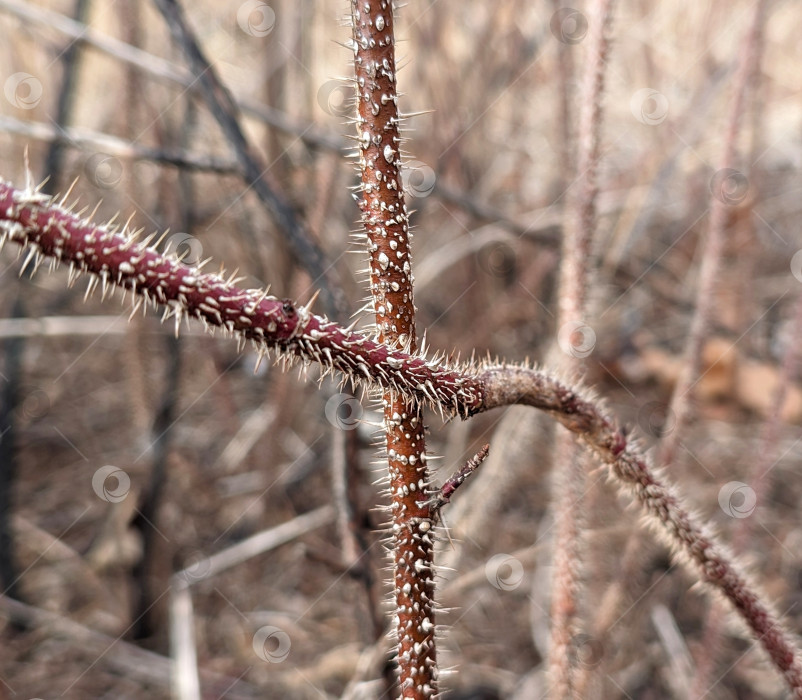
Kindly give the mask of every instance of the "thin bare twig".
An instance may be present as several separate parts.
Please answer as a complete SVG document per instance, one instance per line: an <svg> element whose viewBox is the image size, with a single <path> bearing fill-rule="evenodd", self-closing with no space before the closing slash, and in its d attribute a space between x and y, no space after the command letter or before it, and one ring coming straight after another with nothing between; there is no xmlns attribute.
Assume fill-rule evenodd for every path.
<svg viewBox="0 0 802 700"><path fill-rule="evenodd" d="M191 566L176 573L175 578L193 585L210 578L230 568L246 561L258 555L276 548L309 532L332 522L334 518L334 512L331 506L324 506L296 517L291 520L253 535L207 558L193 562Z"/></svg>
<svg viewBox="0 0 802 700"><path fill-rule="evenodd" d="M190 589L183 581L173 580L170 590L170 649L173 662L172 675L172 688L177 700L200 700L200 683L197 660L197 653L194 634L194 612Z"/></svg>
<svg viewBox="0 0 802 700"><path fill-rule="evenodd" d="M182 49L195 74L208 107L235 151L248 186L252 188L262 203L274 218L282 234L286 239L299 265L307 270L312 280L320 289L323 303L329 314L336 318L344 318L346 309L344 296L334 268L326 259L325 255L308 230L296 215L291 205L280 192L261 156L247 139L240 125L237 105L202 51L189 25L177 0L155 0L156 5L162 13L176 42Z"/></svg>
<svg viewBox="0 0 802 700"><path fill-rule="evenodd" d="M664 604L657 604L652 608L650 616L653 624L657 632L669 662L665 672L667 684L673 691L674 698L687 698L693 665L689 651L674 616Z"/></svg>
<svg viewBox="0 0 802 700"><path fill-rule="evenodd" d="M163 150L141 146L105 133L81 127L56 127L46 123L31 121L22 121L6 115L0 115L0 131L14 134L41 141L65 145L76 148L89 149L122 159L145 160L189 170L222 174L239 174L241 168L237 162L227 159L220 159L176 151Z"/></svg>

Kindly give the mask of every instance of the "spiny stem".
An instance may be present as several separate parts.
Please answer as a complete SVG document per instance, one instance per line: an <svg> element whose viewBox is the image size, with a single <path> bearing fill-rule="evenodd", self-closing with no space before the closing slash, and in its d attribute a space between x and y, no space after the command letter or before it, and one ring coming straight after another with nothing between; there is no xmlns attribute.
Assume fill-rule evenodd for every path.
<svg viewBox="0 0 802 700"><path fill-rule="evenodd" d="M486 369L478 377L484 388L483 409L512 403L528 405L545 410L576 435L608 466L617 486L634 497L644 511L649 525L675 553L679 560L697 574L702 581L724 594L735 610L749 626L797 698L802 698L802 655L794 638L787 633L754 585L741 571L732 554L719 544L713 533L691 516L672 486L668 485L636 443L598 403L543 372L525 368L500 366Z"/></svg>
<svg viewBox="0 0 802 700"><path fill-rule="evenodd" d="M111 287L134 291L153 305L160 305L179 320L191 316L200 320L210 329L219 328L241 341L252 340L261 354L275 349L282 360L300 359L320 364L326 373L337 369L351 379L399 392L407 398L425 402L444 413L457 413L466 417L494 408L516 404L528 405L548 413L571 431L605 464L618 487L635 497L652 526L701 580L724 595L751 630L798 699L802 697L802 657L797 644L725 548L684 507L675 491L657 472L639 447L586 389L568 386L547 371L524 366L488 363L460 368L379 344L375 338L343 328L290 301L278 299L261 290L243 290L220 275L204 274L119 232L88 223L54 203L51 198L29 190L22 191L0 181L0 243L10 240L34 253L35 265L44 259L71 264L78 273L91 273L94 283L102 276Z"/></svg>
<svg viewBox="0 0 802 700"><path fill-rule="evenodd" d="M368 382L426 402L439 411L451 414L461 410L465 415L482 404L478 385L454 367L382 345L377 339L341 326L287 299L279 299L260 289L242 289L222 274L203 274L198 266L190 267L138 241L126 232L89 223L58 205L50 197L28 190L22 191L0 181L0 244L11 239L25 248L26 259L38 266L46 258L71 264L70 282L74 283L82 273L89 273L88 293L94 292L101 280L109 287L135 291L134 308L140 308L144 302L165 308L165 319L174 317L177 329L182 320L191 317L199 319L211 333L216 329L237 338L238 342L253 341L257 352L266 355L273 349L287 362L299 359L320 364L325 374L333 370L341 371L356 382Z"/></svg>
<svg viewBox="0 0 802 700"><path fill-rule="evenodd" d="M393 8L391 0L379 0L369 3L352 0L352 15L357 106L357 132L362 193L359 202L369 255L370 283L379 343L413 352L417 349L413 293L409 223L402 185ZM391 495L397 647L401 697L426 699L437 694L437 671L435 641L433 548L431 512L418 497L430 491L421 403L387 389L382 396Z"/></svg>
<svg viewBox="0 0 802 700"><path fill-rule="evenodd" d="M557 326L561 335L565 328L584 327L589 308L589 297L592 284L592 251L596 225L597 172L600 156L603 93L606 61L609 50L609 33L612 20L613 0L598 0L593 4L594 14L590 21L589 52L585 71L579 131L579 140L576 178L568 192L561 263ZM548 663L553 695L557 698L574 698L578 667L575 645L581 622L580 613L583 567L582 541L584 524L582 503L586 488L586 460L568 434L559 431L555 439L554 481L554 505L555 525L551 607L551 637ZM583 359L569 355L562 363L566 371L577 373L583 368Z"/></svg>
<svg viewBox="0 0 802 700"><path fill-rule="evenodd" d="M711 187L709 230L702 249L698 286L686 348L685 365L673 392L669 411L675 420L675 427L663 440L659 449L660 462L673 464L681 438L691 419L693 408L692 400L695 386L701 373L702 363L702 351L715 308L715 294L725 246L725 233L732 206L727 189L731 179L744 177L732 168L735 163L737 142L750 76L760 55L761 45L759 41L766 1L758 0L754 5L742 44L738 65L734 79L734 92L730 104L724 136L724 147ZM718 176L724 176L723 181L717 181Z"/></svg>

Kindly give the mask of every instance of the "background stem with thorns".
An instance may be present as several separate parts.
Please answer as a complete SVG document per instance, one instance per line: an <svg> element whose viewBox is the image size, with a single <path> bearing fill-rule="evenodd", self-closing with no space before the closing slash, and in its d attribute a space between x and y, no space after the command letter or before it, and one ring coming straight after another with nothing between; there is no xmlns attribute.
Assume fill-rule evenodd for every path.
<svg viewBox="0 0 802 700"><path fill-rule="evenodd" d="M590 292L592 288L593 244L597 224L596 203L598 190L597 175L600 152L604 77L609 46L609 34L614 4L612 0L598 0L593 6L594 13L590 21L589 49L582 92L576 177L568 189L560 277L558 325L560 335L569 327L584 328L590 309ZM551 608L551 637L549 651L549 670L554 697L570 698L575 696L575 676L578 664L575 643L581 625L580 594L582 589L584 512L583 501L587 489L586 468L587 455L582 454L567 432L559 431L555 437L554 464L554 505L555 527ZM581 373L584 363L581 357L559 357L559 363L568 373Z"/></svg>

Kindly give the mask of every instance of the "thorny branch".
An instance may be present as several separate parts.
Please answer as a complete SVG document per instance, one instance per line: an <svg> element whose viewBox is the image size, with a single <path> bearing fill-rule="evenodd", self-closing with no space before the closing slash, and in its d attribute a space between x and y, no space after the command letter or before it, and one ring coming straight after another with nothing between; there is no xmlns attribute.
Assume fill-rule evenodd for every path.
<svg viewBox="0 0 802 700"><path fill-rule="evenodd" d="M431 514L433 519L439 519L442 508L448 504L456 491L479 467L489 454L490 445L486 444L454 474L444 483L434 497L427 502Z"/></svg>
<svg viewBox="0 0 802 700"><path fill-rule="evenodd" d="M589 296L592 285L593 240L596 235L598 179L601 143L602 97L604 93L606 60L609 52L609 36L614 4L613 0L598 0L591 5L593 12L581 104L578 140L576 177L567 194L560 275L557 325L561 332L575 324L581 327L590 310ZM553 493L555 524L551 608L551 633L548 664L555 697L571 697L575 696L576 654L575 646L579 631L582 581L583 510L582 503L586 487L586 455L581 454L564 431L556 434ZM561 364L565 371L580 371L583 363L580 357L566 357Z"/></svg>
<svg viewBox="0 0 802 700"><path fill-rule="evenodd" d="M361 180L359 203L369 257L370 285L378 342L386 347L417 351L409 223L401 176L401 145L396 77L394 13L391 0L366 3L352 0L353 50L358 112L356 120ZM386 388L382 397L392 519L393 553L393 585L398 664L401 697L423 699L436 695L438 674L435 641L434 578L431 510L419 497L430 491L422 407L419 401Z"/></svg>
<svg viewBox="0 0 802 700"><path fill-rule="evenodd" d="M241 343L252 341L261 356L272 350L285 362L297 360L321 365L323 376L336 369L350 379L393 390L423 402L442 413L466 417L498 407L521 403L544 411L565 426L607 466L612 480L638 502L650 526L671 546L677 557L712 588L725 596L750 629L797 698L802 698L802 653L762 595L712 533L688 512L677 494L599 400L586 389L567 385L544 369L487 362L462 366L380 345L375 338L340 326L288 300L278 299L261 290L238 288L234 279L226 279L220 274L206 274L148 246L151 240L142 241L112 225L98 226L63 208L51 198L29 188L21 191L2 181L0 191L0 242L13 241L27 253L21 271L32 265L34 270L48 257L53 267L62 262L70 265L70 282L88 272L88 294L101 285L104 295L115 288L134 292L134 311L144 302L165 308L165 318L174 317L178 328L184 318L198 318L210 331L218 328Z"/></svg>

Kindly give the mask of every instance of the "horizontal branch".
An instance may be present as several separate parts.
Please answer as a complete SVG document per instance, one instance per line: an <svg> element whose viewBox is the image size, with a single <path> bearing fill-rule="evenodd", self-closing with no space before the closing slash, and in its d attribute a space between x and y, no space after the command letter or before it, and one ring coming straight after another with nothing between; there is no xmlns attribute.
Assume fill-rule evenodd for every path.
<svg viewBox="0 0 802 700"><path fill-rule="evenodd" d="M100 285L104 291L116 287L136 292L135 308L145 302L166 307L165 318L174 317L177 330L184 318L197 318L210 330L218 328L242 341L252 340L258 353L266 354L273 349L285 360L300 359L319 363L325 371L338 370L357 380L368 381L409 396L417 396L438 410L466 415L482 410L481 392L476 377L426 358L386 347L372 337L340 326L289 300L276 298L263 290L238 288L235 280L220 274L203 274L198 266L190 267L150 246L153 237L140 242L137 235L112 225L99 226L77 216L41 193L18 190L0 181L0 241L12 240L28 249L22 271L29 265L36 267L46 258L71 264L70 283L82 273L90 273L88 293Z"/></svg>
<svg viewBox="0 0 802 700"><path fill-rule="evenodd" d="M185 169L223 174L240 174L240 165L235 160L218 158L179 151L146 147L102 132L80 127L57 126L41 122L20 120L10 116L0 115L0 132L12 133L40 141L60 144L93 151L128 160L144 160Z"/></svg>
<svg viewBox="0 0 802 700"><path fill-rule="evenodd" d="M650 524L702 580L724 595L753 632L798 699L802 697L802 658L794 640L728 553L703 526L693 518L638 446L587 390L569 386L545 371L527 367L487 363L462 367L383 346L374 337L344 328L311 312L310 308L268 295L266 291L238 288L234 279L218 274L203 274L198 266L190 267L111 225L97 226L65 209L51 198L31 190L20 190L0 181L0 242L11 240L28 251L22 267L37 266L46 258L71 264L71 282L81 273L90 273L88 293L101 284L104 291L114 286L135 292L134 310L145 301L165 307L165 318L174 316L177 329L184 318L197 318L209 329L219 328L241 341L252 341L261 355L274 349L282 359L319 363L325 374L336 369L356 381L364 381L427 403L438 411L467 417L493 408L515 404L529 405L547 412L578 436L608 467L618 486L628 491L641 506Z"/></svg>

